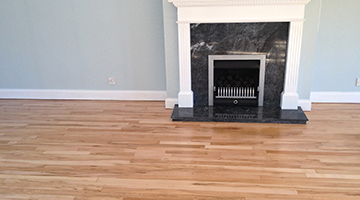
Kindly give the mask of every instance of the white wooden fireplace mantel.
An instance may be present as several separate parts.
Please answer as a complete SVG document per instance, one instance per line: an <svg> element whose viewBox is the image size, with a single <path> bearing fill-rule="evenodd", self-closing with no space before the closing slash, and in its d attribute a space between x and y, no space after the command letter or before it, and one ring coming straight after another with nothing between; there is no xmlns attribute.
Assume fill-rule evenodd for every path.
<svg viewBox="0 0 360 200"><path fill-rule="evenodd" d="M253 22L290 22L290 26L285 75L284 90L281 97L281 109L297 109L298 103L297 85L300 60L300 56L302 37L305 5L312 0L168 0L178 8L179 59L180 89L178 96L179 107L193 107L193 93L191 89L191 63L190 40L190 23L230 23Z"/></svg>

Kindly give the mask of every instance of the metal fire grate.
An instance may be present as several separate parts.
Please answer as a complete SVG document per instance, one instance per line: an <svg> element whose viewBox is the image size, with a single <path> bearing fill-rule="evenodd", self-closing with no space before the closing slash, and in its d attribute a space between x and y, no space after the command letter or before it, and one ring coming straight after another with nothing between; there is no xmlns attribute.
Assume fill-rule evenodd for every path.
<svg viewBox="0 0 360 200"><path fill-rule="evenodd" d="M215 117L221 119L254 119L258 117L256 114L242 114L244 115L240 114L215 114Z"/></svg>
<svg viewBox="0 0 360 200"><path fill-rule="evenodd" d="M256 96L257 88L253 87L218 87L217 90L214 86L214 92L216 93L215 98L222 98L224 99L229 98L248 99L254 99L258 98Z"/></svg>

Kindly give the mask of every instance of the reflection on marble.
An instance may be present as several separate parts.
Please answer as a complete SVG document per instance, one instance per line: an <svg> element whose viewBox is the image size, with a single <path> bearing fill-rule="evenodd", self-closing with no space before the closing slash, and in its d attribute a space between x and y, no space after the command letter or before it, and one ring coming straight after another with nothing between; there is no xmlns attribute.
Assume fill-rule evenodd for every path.
<svg viewBox="0 0 360 200"><path fill-rule="evenodd" d="M281 94L283 90L285 71L285 65L289 26L288 22L270 22L268 23L225 23L191 24L191 57L192 89L194 93L194 106L204 106L208 105L208 55L232 55L255 54L267 54L264 93L264 105L275 106L279 106Z"/></svg>
<svg viewBox="0 0 360 200"><path fill-rule="evenodd" d="M173 121L187 121L210 122L235 122L258 123L274 123L297 124L305 124L308 120L306 116L301 107L298 107L298 110L283 110L279 107L275 106L253 107L245 107L223 106L195 106L192 108L180 108L176 104L171 117Z"/></svg>

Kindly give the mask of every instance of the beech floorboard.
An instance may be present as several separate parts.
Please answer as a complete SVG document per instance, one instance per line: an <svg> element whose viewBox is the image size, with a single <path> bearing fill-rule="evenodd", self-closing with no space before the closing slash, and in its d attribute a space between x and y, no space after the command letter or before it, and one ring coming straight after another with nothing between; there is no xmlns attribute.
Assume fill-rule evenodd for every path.
<svg viewBox="0 0 360 200"><path fill-rule="evenodd" d="M327 199L360 200L360 104L313 104L312 112L305 112L310 121L305 125L287 124L189 122L173 122L170 117L173 110L164 109L164 102L107 101L44 100L0 100L0 199L51 200L180 200L194 199L199 200L323 200Z"/></svg>

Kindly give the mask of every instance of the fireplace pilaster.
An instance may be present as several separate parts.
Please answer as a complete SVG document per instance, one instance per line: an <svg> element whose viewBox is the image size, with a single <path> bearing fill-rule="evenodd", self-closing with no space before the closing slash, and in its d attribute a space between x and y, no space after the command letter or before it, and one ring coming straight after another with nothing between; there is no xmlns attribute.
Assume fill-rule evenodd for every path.
<svg viewBox="0 0 360 200"><path fill-rule="evenodd" d="M178 101L179 107L193 107L193 93L191 89L191 64L190 41L190 23L178 22L179 54L179 68L180 80L179 78L180 86L180 91L178 95Z"/></svg>
<svg viewBox="0 0 360 200"><path fill-rule="evenodd" d="M290 24L290 28L288 46L286 65L285 77L284 90L281 97L281 109L293 109L297 108L298 104L298 97L297 90L298 76L300 61L301 41L303 30L303 19L298 21L292 21Z"/></svg>

